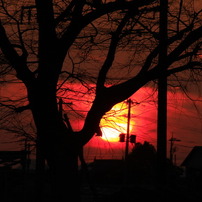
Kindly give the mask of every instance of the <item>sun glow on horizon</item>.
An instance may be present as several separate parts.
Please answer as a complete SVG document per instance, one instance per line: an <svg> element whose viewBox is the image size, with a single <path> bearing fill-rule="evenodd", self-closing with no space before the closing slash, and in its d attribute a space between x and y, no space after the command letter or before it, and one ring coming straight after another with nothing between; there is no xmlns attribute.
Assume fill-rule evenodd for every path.
<svg viewBox="0 0 202 202"><path fill-rule="evenodd" d="M117 130L113 128L109 127L105 127L101 128L102 133L102 137L100 137L104 140L112 142L118 142L119 140L119 136L120 132Z"/></svg>
<svg viewBox="0 0 202 202"><path fill-rule="evenodd" d="M102 118L100 126L101 128L102 133L102 137L101 138L106 141L113 142L118 142L119 140L119 135L122 133L127 133L128 112L128 106L126 102L121 102L123 103L119 103L116 105ZM135 123L134 120L131 120L130 123L130 132L132 131ZM133 113L133 111L131 108L131 113Z"/></svg>

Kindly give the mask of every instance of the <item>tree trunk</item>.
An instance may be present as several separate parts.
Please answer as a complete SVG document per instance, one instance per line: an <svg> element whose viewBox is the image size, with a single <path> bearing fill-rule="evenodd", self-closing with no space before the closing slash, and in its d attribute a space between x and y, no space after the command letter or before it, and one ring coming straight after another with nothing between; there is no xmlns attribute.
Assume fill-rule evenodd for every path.
<svg viewBox="0 0 202 202"><path fill-rule="evenodd" d="M48 197L50 197L49 201L59 202L75 201L75 202L80 201L79 185L78 176L78 153L79 151L76 140L75 141L70 137L62 139L61 130L62 129L58 128L59 134L54 134L59 136L54 139L50 138L45 140L42 139L42 146L44 155L47 162L50 175L48 177L48 181L50 181L50 185L51 189L49 194L48 192ZM42 202L45 195L45 194L41 194ZM42 177L40 172L38 177ZM50 135L51 131L47 130ZM64 137L66 132L64 130ZM46 188L43 185L42 188Z"/></svg>
<svg viewBox="0 0 202 202"><path fill-rule="evenodd" d="M78 156L76 152L75 151L71 152L69 149L68 153L59 152L53 157L54 159L54 163L50 166L51 172L51 180L52 192L53 196L52 197L52 201L63 202L72 201L79 202L80 200L80 196L78 176Z"/></svg>
<svg viewBox="0 0 202 202"><path fill-rule="evenodd" d="M39 169L37 182L45 183L43 175L43 158L45 159L48 165L50 172L50 176L51 194L49 201L59 202L68 201L72 201L79 202L80 200L78 177L78 155L81 146L78 145L78 141L76 135L69 132L66 126L63 121L58 109L56 97L55 90L48 86L48 80L46 86L39 84L28 90L29 99L31 108L36 126L37 130L37 145L39 153L38 159L39 164L38 167ZM45 193L39 193L38 195L37 202L44 201ZM38 184L42 190L44 186Z"/></svg>

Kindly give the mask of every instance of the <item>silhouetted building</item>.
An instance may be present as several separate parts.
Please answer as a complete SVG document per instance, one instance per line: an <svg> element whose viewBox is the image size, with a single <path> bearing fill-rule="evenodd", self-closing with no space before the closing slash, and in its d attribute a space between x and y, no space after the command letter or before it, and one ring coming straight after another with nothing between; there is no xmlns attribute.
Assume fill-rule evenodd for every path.
<svg viewBox="0 0 202 202"><path fill-rule="evenodd" d="M190 182L195 183L197 185L202 185L202 146L195 146L187 156L183 162L182 162L181 166L185 167L185 175L188 180L190 180Z"/></svg>

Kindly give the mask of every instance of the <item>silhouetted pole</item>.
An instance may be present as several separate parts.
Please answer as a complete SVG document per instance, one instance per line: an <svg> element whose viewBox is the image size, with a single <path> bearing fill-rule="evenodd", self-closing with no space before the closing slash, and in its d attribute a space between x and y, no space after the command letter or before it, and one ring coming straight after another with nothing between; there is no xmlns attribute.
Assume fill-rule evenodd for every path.
<svg viewBox="0 0 202 202"><path fill-rule="evenodd" d="M173 148L175 140L176 141L181 141L178 139L173 137L173 133L172 136L169 140L171 142L170 147L170 160L172 164L176 165L176 158L174 162L173 160L174 148Z"/></svg>
<svg viewBox="0 0 202 202"><path fill-rule="evenodd" d="M127 131L125 141L126 143L125 148L125 152L124 167L124 177L123 181L124 180L123 182L125 189L127 185L128 174L127 176L128 168L127 163L127 159L129 151L129 144L130 128L130 122L131 110L131 106L132 100L130 99L127 100L128 107L128 111L127 124Z"/></svg>
<svg viewBox="0 0 202 202"><path fill-rule="evenodd" d="M166 161L167 145L166 147L167 141L167 74L166 76L167 70L167 37L168 39L167 32L167 24L168 0L160 0L160 11L159 32L159 68L158 91L158 107L157 134L157 184L161 186L166 184Z"/></svg>
<svg viewBox="0 0 202 202"><path fill-rule="evenodd" d="M129 141L130 127L130 123L131 109L131 103L132 103L131 99L129 99L127 100L128 106L128 113L127 128L126 140L125 155L125 160L127 158L129 150Z"/></svg>

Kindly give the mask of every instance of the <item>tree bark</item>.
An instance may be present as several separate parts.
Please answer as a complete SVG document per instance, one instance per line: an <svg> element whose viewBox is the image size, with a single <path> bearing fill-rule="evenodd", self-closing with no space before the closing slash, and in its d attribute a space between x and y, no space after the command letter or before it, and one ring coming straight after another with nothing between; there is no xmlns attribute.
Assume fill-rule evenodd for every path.
<svg viewBox="0 0 202 202"><path fill-rule="evenodd" d="M31 108L37 129L37 151L39 151L37 158L38 165L37 176L38 174L37 186L38 188L37 201L43 201L46 193L40 193L39 187L44 188L44 186L38 183L44 183L45 178L43 177L44 171L43 164L43 158L47 162L50 172L50 177L51 193L50 200L60 202L71 200L77 201L79 202L80 200L78 177L78 154L80 150L81 146L78 142L77 134L73 134L69 132L66 126L63 121L58 109L55 91L56 90L48 86L48 81L43 83L43 85L36 83L28 90L29 99Z"/></svg>

